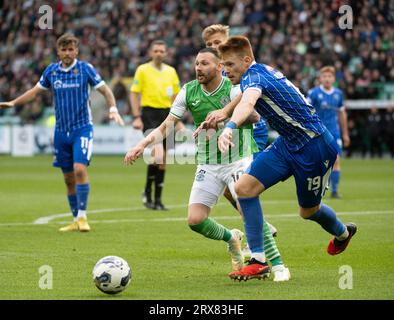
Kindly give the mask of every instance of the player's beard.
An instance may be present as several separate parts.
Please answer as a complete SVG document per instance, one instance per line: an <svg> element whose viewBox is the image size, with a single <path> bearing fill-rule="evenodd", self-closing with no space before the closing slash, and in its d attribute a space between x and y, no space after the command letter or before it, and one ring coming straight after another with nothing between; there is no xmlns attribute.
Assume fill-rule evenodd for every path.
<svg viewBox="0 0 394 320"><path fill-rule="evenodd" d="M214 75L210 73L198 73L197 72L196 77L199 83L205 85L212 81L212 80L214 77ZM200 77L201 75L201 79Z"/></svg>

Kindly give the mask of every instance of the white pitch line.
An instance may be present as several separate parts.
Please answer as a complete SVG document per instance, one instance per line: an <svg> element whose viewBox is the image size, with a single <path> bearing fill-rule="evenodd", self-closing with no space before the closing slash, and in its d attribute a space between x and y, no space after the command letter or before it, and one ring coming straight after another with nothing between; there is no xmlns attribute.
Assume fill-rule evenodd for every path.
<svg viewBox="0 0 394 320"><path fill-rule="evenodd" d="M100 220L89 220L89 223L111 223L134 222L170 222L185 221L188 219L185 217L174 217L172 218L161 218L145 219L141 218L133 219L122 219ZM385 211L365 211L343 212L338 212L337 215L366 215L381 214L385 215L394 214L394 210L389 210ZM294 212L294 213L277 214L263 215L268 218L297 218L298 214ZM221 216L215 217L215 220L239 220L241 216L235 214L231 216ZM66 222L58 222L58 224L66 224L70 222L68 221Z"/></svg>
<svg viewBox="0 0 394 320"><path fill-rule="evenodd" d="M104 209L90 210L89 209L88 214L104 213L108 212L137 211L144 210L147 208L143 207L126 207L124 208L114 208ZM69 212L67 213L63 213L50 215L48 216L42 217L34 221L33 224L47 224L52 220L57 218L66 217L70 217L71 213ZM186 207L186 205L171 205L167 206L170 209L175 208Z"/></svg>
<svg viewBox="0 0 394 320"><path fill-rule="evenodd" d="M98 223L124 223L151 222L170 222L185 221L188 219L185 217L168 217L164 218L146 218L124 219L96 220L89 220L89 223L95 224ZM353 216L362 215L389 215L394 214L394 210L376 210L374 211L363 211L341 212L336 213L339 215L349 215ZM295 211L294 213L274 214L264 216L271 218L297 218L298 215ZM38 225L33 223L0 223L0 227L13 226L23 226ZM220 220L238 220L241 218L236 214L230 216L220 216L214 218ZM70 221L59 221L61 222L56 222L56 224L66 224Z"/></svg>
<svg viewBox="0 0 394 320"><path fill-rule="evenodd" d="M139 211L146 210L146 208L144 207L128 207L124 208L111 208L105 209L89 210L88 213L89 215L92 214L110 212L120 212L124 211L128 212L133 211ZM68 217L72 216L70 212L66 213L53 214L43 217L39 218L32 223L34 224L47 224L51 221L58 218ZM297 201L295 200L268 200L263 202L266 204L277 204L290 203L294 203ZM187 208L188 204L179 204L177 205L170 205L166 206L170 209L175 208L183 208L181 207ZM224 205L224 203L219 203L215 206L219 206Z"/></svg>

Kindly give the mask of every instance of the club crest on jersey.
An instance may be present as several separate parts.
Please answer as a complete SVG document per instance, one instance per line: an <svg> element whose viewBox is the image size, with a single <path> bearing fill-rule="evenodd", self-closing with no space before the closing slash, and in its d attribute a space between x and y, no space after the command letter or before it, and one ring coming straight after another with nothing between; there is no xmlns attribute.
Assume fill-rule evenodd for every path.
<svg viewBox="0 0 394 320"><path fill-rule="evenodd" d="M230 103L231 100L230 97L226 96L223 96L220 100L220 102L223 107L227 105L229 103Z"/></svg>
<svg viewBox="0 0 394 320"><path fill-rule="evenodd" d="M202 181L204 180L206 171L201 169L196 175L196 176L195 180L198 181Z"/></svg>
<svg viewBox="0 0 394 320"><path fill-rule="evenodd" d="M73 71L74 75L77 75L79 72L80 71L76 68L74 68Z"/></svg>

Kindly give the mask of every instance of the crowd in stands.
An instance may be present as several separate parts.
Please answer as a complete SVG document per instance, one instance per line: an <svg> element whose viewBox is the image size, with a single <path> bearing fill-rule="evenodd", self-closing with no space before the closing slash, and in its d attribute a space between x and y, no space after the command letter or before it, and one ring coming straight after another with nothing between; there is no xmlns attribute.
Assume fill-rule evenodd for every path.
<svg viewBox="0 0 394 320"><path fill-rule="evenodd" d="M129 113L128 88L123 79L132 77L138 65L147 61L147 49L153 39L162 39L168 44L169 50L167 62L177 68L182 84L194 78L194 56L203 45L201 34L203 28L214 23L231 25L231 34L246 34L251 40L257 61L277 67L304 93L317 84L316 79L319 69L324 65L334 65L336 69L337 85L344 91L346 99L378 99L382 85L394 81L394 3L389 0L318 1L306 0L139 0L59 0L53 2L53 29L45 30L39 28L39 8L42 2L28 0L24 1L3 1L0 7L0 101L7 101L35 85L46 66L57 59L55 45L57 37L66 32L73 32L80 40L80 59L89 61L112 86L125 114ZM51 106L51 97L48 93L29 105L15 109L26 121L34 121L42 115L44 106ZM344 18L338 9L346 3L352 10L352 21L346 20L351 29L340 28L339 20Z"/></svg>

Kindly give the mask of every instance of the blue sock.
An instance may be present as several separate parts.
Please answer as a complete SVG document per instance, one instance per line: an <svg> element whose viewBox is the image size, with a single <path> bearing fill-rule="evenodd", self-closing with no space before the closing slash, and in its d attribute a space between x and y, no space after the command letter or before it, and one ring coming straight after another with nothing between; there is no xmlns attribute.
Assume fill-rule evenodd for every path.
<svg viewBox="0 0 394 320"><path fill-rule="evenodd" d="M333 209L322 203L321 206L320 210L318 211L310 217L308 219L316 222L321 225L321 227L329 233L333 235L338 237L343 234L346 230L346 226L338 219Z"/></svg>
<svg viewBox="0 0 394 320"><path fill-rule="evenodd" d="M259 252L259 253L264 252L264 243L263 220L263 213L258 196L254 198L238 198L243 213L244 219L244 226L248 244L250 249L252 253Z"/></svg>
<svg viewBox="0 0 394 320"><path fill-rule="evenodd" d="M332 192L334 193L338 192L338 187L340 179L340 171L333 171L330 178L331 180L331 184Z"/></svg>
<svg viewBox="0 0 394 320"><path fill-rule="evenodd" d="M76 194L72 194L74 195L69 195L67 196L70 208L72 212L74 218L77 217L78 213L78 207L77 198Z"/></svg>
<svg viewBox="0 0 394 320"><path fill-rule="evenodd" d="M78 210L86 210L87 206L88 199L90 187L89 183L85 184L77 184L76 187L76 193L78 201Z"/></svg>

